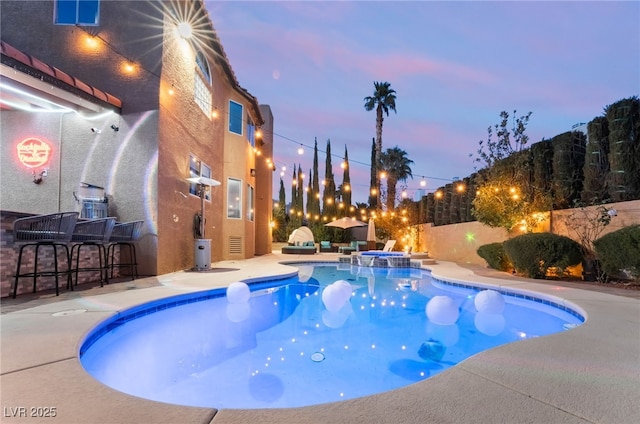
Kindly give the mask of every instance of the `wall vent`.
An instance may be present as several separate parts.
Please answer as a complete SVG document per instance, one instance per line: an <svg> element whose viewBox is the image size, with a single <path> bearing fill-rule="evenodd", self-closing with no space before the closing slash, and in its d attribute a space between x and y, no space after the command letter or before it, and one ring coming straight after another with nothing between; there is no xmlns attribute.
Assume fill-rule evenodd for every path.
<svg viewBox="0 0 640 424"><path fill-rule="evenodd" d="M228 251L230 255L238 254L242 254L243 252L243 248L242 237L237 237L231 236L233 237L229 237L229 249Z"/></svg>

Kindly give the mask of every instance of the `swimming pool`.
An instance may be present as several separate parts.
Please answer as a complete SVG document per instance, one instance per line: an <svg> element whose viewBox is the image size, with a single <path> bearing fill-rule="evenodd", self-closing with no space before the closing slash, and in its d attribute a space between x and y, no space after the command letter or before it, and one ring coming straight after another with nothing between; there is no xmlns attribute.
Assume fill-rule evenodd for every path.
<svg viewBox="0 0 640 424"><path fill-rule="evenodd" d="M97 379L110 387L133 395L169 403L220 408L278 408L317 404L364 396L398 388L430 377L476 353L505 343L566 330L584 321L578 313L552 301L525 300L525 295L502 294L505 309L500 313L477 312L475 302L478 292L470 288L438 281L421 269L341 267L334 264L319 266L301 265L300 277L252 284L252 295L247 303L229 303L221 290L179 296L142 305L106 321L92 331L81 345L80 356L83 367ZM426 314L434 299L452 299L458 317L453 324L437 323ZM338 308L323 301L323 294L339 279L351 284L351 297Z"/></svg>

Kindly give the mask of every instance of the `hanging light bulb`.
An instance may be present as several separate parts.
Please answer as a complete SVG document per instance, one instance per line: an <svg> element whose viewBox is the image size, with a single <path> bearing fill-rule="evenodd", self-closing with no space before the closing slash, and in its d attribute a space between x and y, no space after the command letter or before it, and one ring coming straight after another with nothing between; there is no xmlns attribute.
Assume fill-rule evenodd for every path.
<svg viewBox="0 0 640 424"><path fill-rule="evenodd" d="M426 185L426 181L423 177L421 181L420 180L420 185L421 187L425 187Z"/></svg>
<svg viewBox="0 0 640 424"><path fill-rule="evenodd" d="M297 152L299 155L303 155L304 154L304 150L302 146L302 144L301 144L297 151Z"/></svg>

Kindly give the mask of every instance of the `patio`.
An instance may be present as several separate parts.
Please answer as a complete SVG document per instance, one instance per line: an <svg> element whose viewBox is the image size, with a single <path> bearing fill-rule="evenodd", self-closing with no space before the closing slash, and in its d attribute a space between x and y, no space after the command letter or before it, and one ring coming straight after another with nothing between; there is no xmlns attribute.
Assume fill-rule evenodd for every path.
<svg viewBox="0 0 640 424"><path fill-rule="evenodd" d="M180 272L72 292L62 291L59 297L47 294L21 295L16 300L2 298L1 334L2 348L1 375L3 422L123 423L361 423L445 423L543 422L548 423L640 423L640 292L609 291L623 296L576 288L580 283L541 283L479 268L470 269L442 261L431 267L435 276L452 281L467 281L535 291L544 295L560 297L582 308L588 317L586 324L568 332L506 345L474 356L455 367L424 381L397 390L359 399L304 408L273 410L220 410L169 405L137 398L117 392L101 384L84 372L77 357L77 350L84 335L101 320L137 304L181 293L225 286L235 281L258 278L265 275L286 275L298 272L285 261L337 261L339 254L297 255L275 253L246 260L215 263L212 271L200 273ZM55 407L55 418L31 417L31 412L42 413Z"/></svg>

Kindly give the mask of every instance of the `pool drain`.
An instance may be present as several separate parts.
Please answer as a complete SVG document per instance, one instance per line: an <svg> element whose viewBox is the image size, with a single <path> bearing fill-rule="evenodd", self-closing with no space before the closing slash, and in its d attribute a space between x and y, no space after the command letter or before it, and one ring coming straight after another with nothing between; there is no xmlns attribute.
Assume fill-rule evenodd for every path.
<svg viewBox="0 0 640 424"><path fill-rule="evenodd" d="M320 362L324 360L325 359L325 355L324 354L320 352L316 352L311 355L311 360L315 362Z"/></svg>

